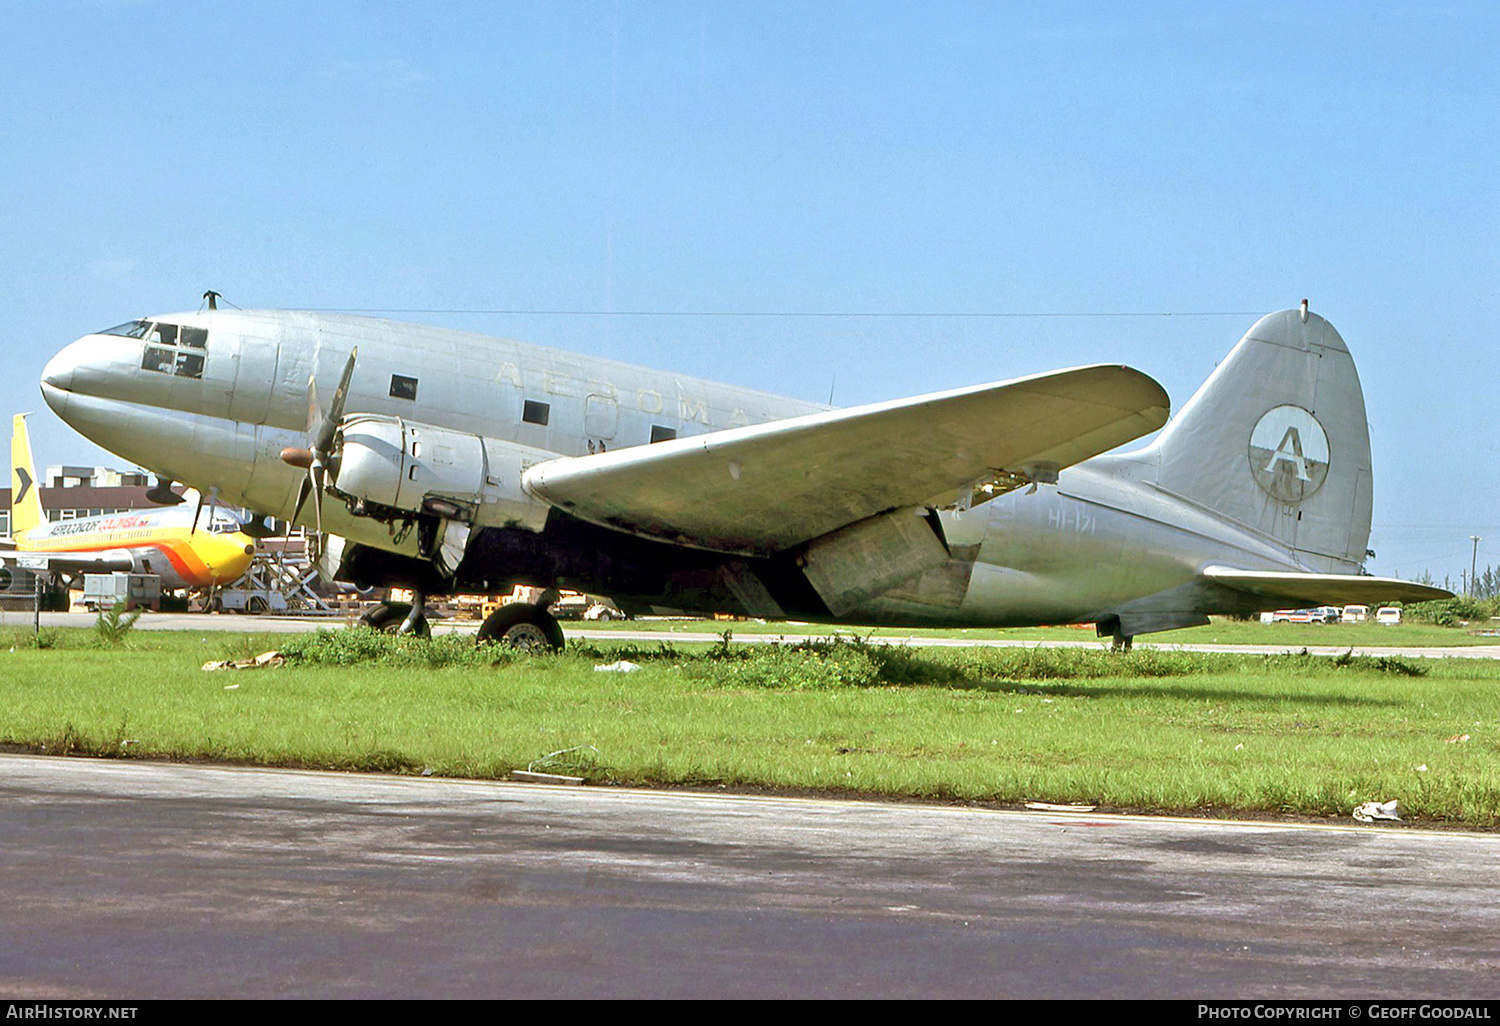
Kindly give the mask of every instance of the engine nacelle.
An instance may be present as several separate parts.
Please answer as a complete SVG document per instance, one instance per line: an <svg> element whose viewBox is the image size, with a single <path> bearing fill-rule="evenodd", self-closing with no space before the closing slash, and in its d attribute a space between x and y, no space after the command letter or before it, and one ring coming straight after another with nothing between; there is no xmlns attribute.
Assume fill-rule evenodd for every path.
<svg viewBox="0 0 1500 1026"><path fill-rule="evenodd" d="M555 458L555 454L511 442L384 415L358 414L344 418L339 431L340 446L334 487L341 495L391 509L432 515L477 526L519 527L538 532L544 526L550 507L529 496L521 487L521 475L531 465Z"/></svg>

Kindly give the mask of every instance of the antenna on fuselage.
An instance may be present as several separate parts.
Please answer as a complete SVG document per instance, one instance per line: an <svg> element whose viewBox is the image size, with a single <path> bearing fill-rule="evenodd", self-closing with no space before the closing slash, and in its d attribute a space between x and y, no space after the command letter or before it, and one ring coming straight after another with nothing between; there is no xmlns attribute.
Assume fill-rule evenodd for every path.
<svg viewBox="0 0 1500 1026"><path fill-rule="evenodd" d="M202 297L207 303L207 309L213 311L217 309L217 301L220 297L220 294L213 290L206 290Z"/></svg>

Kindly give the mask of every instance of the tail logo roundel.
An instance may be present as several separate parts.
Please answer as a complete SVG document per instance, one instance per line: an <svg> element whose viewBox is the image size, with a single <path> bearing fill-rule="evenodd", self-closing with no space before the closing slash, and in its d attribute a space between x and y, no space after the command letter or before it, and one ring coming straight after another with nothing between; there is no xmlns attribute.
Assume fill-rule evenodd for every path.
<svg viewBox="0 0 1500 1026"><path fill-rule="evenodd" d="M1326 433L1312 413L1298 406L1282 405L1267 411L1254 426L1249 439L1249 461L1255 481L1268 494L1286 503L1298 503L1314 495L1326 480L1330 458L1330 450Z"/></svg>

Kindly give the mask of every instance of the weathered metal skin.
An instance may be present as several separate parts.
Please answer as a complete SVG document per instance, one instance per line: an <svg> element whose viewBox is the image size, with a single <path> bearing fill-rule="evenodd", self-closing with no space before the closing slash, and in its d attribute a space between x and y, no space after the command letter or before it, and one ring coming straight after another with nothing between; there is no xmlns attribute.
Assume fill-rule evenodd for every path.
<svg viewBox="0 0 1500 1026"><path fill-rule="evenodd" d="M1253 613L1268 601L1204 579L1210 564L1269 571L1357 573L1370 525L1370 449L1358 379L1342 339L1323 319L1293 309L1262 318L1154 443L1134 453L1102 455L964 510L963 503L926 514L941 549L924 542L905 579L880 580L875 596L840 581L809 585L811 570L836 575L847 561L805 547L764 558L706 551L592 526L519 494L512 479L541 456L577 456L817 413L825 406L476 334L359 317L298 312L221 310L167 315L152 321L207 329L209 342L197 378L143 369L142 341L108 334L87 335L62 350L46 367L42 387L48 405L81 433L125 459L238 504L284 518L291 516L305 472L282 461L281 450L308 444L308 381L335 382L352 349L359 353L345 409L390 423L390 438L469 436L503 472L458 466L465 493L436 507L473 528L456 575L448 578L419 556L419 534L398 521L416 506L367 451L352 478L362 491L323 505L323 528L352 541L344 571L362 583L419 585L424 591L501 590L521 582L607 593L628 609L734 610L748 615L911 625L1020 625L1089 621L1120 636L1205 622L1207 613ZM904 520L885 535L922 541ZM875 527L850 537L885 537ZM487 512L485 501L510 504Z"/></svg>

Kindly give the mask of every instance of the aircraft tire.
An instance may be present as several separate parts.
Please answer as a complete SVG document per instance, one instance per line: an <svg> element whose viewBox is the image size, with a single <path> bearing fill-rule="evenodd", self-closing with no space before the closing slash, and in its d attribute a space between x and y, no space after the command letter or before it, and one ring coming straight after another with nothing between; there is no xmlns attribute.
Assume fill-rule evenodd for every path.
<svg viewBox="0 0 1500 1026"><path fill-rule="evenodd" d="M360 622L378 632L385 633L397 633L412 609L409 603L381 603L361 615ZM419 615L413 627L413 634L423 637L430 637L431 630L425 615Z"/></svg>
<svg viewBox="0 0 1500 1026"><path fill-rule="evenodd" d="M530 603L510 603L499 608L486 619L478 634L477 643L502 643L521 650L535 652L562 651L566 643L560 624L546 609Z"/></svg>

